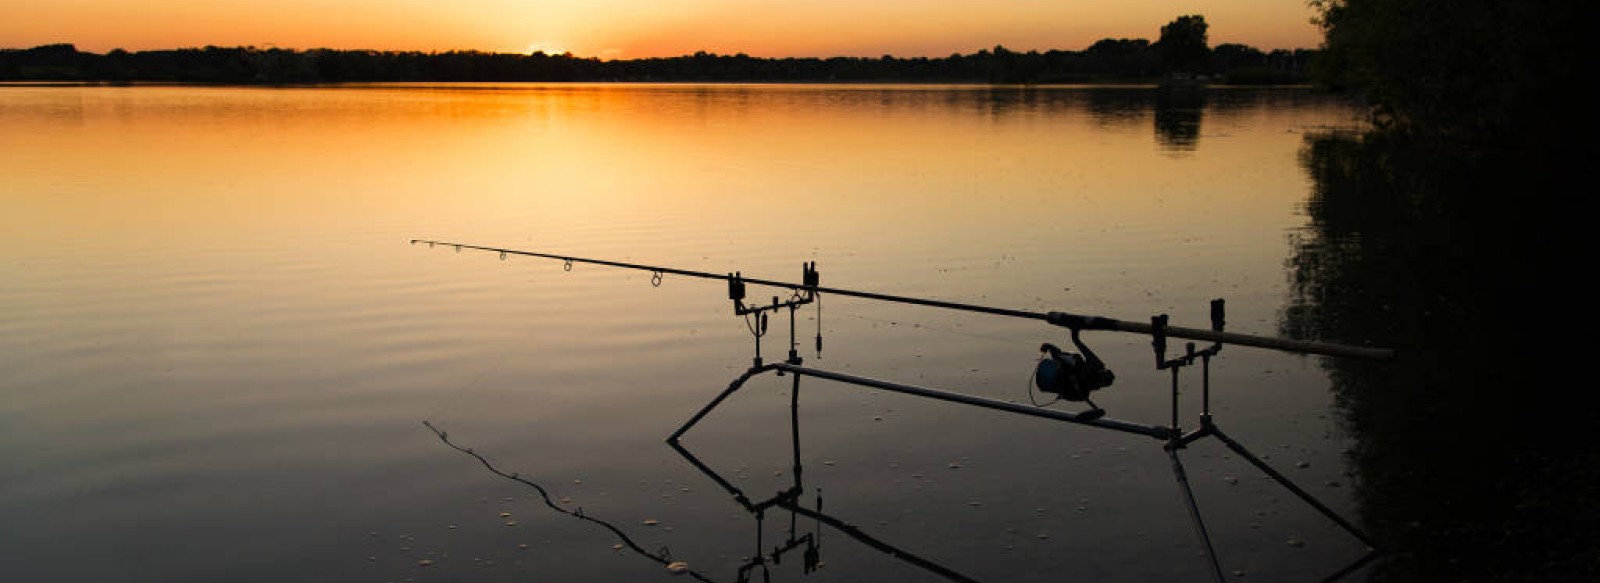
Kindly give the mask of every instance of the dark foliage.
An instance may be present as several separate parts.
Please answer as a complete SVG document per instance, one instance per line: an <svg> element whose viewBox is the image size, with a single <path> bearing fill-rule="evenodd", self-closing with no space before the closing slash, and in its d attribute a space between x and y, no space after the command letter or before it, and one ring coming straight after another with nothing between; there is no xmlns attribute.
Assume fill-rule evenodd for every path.
<svg viewBox="0 0 1600 583"><path fill-rule="evenodd" d="M1156 46L1166 67L1171 71L1190 73L1196 73L1205 66L1209 52L1207 35L1208 27L1202 15L1187 15L1179 17L1161 28L1159 39Z"/></svg>
<svg viewBox="0 0 1600 583"><path fill-rule="evenodd" d="M1452 140L1504 144L1525 140L1542 140L1570 131L1575 117L1592 121L1583 74L1588 53L1582 46L1580 3L1569 0L1312 0L1325 30L1325 53L1317 66L1319 80L1332 87L1358 90L1375 105L1377 122L1390 130Z"/></svg>
<svg viewBox="0 0 1600 583"><path fill-rule="evenodd" d="M1289 336L1396 347L1401 357L1387 364L1326 360L1346 429L1359 444L1349 453L1363 522L1386 552L1372 580L1403 582L1597 581L1600 571L1600 450L1587 440L1600 417L1584 395L1592 380L1583 363L1596 342L1575 330L1583 301L1561 261L1584 266L1596 245L1593 228L1558 199L1526 194L1594 184L1571 152L1441 147L1439 143L1383 132L1360 135L1320 135L1307 139L1302 159L1315 187L1307 209L1311 227L1297 238L1291 266L1293 292L1281 322Z"/></svg>
<svg viewBox="0 0 1600 583"><path fill-rule="evenodd" d="M1298 239L1291 266L1294 290L1281 323L1292 336L1395 346L1402 358L1382 365L1327 362L1347 428L1360 444L1350 454L1364 521L1387 551L1375 581L1600 581L1600 451L1586 435L1600 420L1584 394L1591 379L1582 365L1596 342L1574 328L1584 303L1571 268L1590 265L1597 242L1582 199L1595 190L1592 110L1579 72L1585 53L1577 48L1578 3L1553 0L1314 0L1327 40L1313 70L1321 84L1357 92L1373 105L1374 132L1309 137L1302 159L1315 187L1307 208L1311 227Z"/></svg>

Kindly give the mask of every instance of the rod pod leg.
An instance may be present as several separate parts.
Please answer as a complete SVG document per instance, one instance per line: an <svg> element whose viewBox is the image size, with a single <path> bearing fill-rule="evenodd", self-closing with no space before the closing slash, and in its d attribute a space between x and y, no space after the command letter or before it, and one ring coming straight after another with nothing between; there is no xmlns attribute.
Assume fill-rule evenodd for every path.
<svg viewBox="0 0 1600 583"><path fill-rule="evenodd" d="M1188 482L1183 465L1177 453L1176 447L1170 445L1165 448L1172 461L1175 478L1182 491L1184 500L1197 536L1202 544L1204 554L1209 564L1213 578L1218 583L1225 583L1225 578L1221 567L1219 558L1210 539L1191 487Z"/></svg>

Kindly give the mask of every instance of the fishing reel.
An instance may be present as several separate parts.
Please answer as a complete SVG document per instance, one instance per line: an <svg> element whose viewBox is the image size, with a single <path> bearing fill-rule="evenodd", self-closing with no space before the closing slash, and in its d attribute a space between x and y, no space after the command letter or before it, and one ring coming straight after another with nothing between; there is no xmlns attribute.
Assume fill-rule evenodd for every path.
<svg viewBox="0 0 1600 583"><path fill-rule="evenodd" d="M1088 403L1094 409L1082 415L1094 417L1102 416L1104 411L1090 400L1090 393L1111 386L1115 378L1114 373L1079 339L1079 331L1074 328L1071 334L1072 341L1081 354L1064 351L1053 344L1045 343L1039 348L1047 357L1041 358L1034 373L1034 384L1042 392L1053 394L1068 401Z"/></svg>

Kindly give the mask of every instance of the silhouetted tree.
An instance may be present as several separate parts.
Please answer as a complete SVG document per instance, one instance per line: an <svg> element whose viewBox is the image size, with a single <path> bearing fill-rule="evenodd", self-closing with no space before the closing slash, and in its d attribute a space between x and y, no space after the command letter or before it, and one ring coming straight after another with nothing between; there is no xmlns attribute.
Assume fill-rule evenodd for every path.
<svg viewBox="0 0 1600 583"><path fill-rule="evenodd" d="M1185 15L1178 18L1160 28L1160 37L1156 45L1167 68L1172 71L1197 72L1203 67L1209 52L1207 41L1207 24L1202 15Z"/></svg>
<svg viewBox="0 0 1600 583"><path fill-rule="evenodd" d="M1121 77L1145 77L1154 73L1159 65L1159 57L1155 53L1150 41L1143 39L1114 39L1106 38L1096 42L1085 50L1084 54L1093 73Z"/></svg>
<svg viewBox="0 0 1600 583"><path fill-rule="evenodd" d="M1030 83L1036 81L1042 71L1042 58L1035 50L1025 54L1012 51L1000 45L996 45L991 53L988 79L990 83L1011 84Z"/></svg>
<svg viewBox="0 0 1600 583"><path fill-rule="evenodd" d="M11 80L19 78L20 74L17 68L16 60L12 55L18 51L6 49L0 49L0 80Z"/></svg>
<svg viewBox="0 0 1600 583"><path fill-rule="evenodd" d="M84 73L85 54L77 52L74 45L62 43L38 46L13 53L14 65L19 78L42 80L70 80L80 78Z"/></svg>
<svg viewBox="0 0 1600 583"><path fill-rule="evenodd" d="M1589 93L1579 89L1588 82L1589 38L1584 3L1560 0L1311 0L1325 33L1325 50L1316 67L1318 80L1327 85L1358 90L1376 105L1375 118L1386 127L1411 133L1470 140L1555 139L1592 117Z"/></svg>

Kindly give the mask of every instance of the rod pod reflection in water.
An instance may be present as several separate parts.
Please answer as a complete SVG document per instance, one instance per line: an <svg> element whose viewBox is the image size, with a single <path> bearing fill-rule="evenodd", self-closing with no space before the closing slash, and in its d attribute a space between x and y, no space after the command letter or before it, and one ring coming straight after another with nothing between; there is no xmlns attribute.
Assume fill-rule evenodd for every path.
<svg viewBox="0 0 1600 583"><path fill-rule="evenodd" d="M801 375L861 386L1161 439L1214 580L1223 583L1226 578L1177 452L1196 440L1213 436L1314 509L1367 546L1366 554L1323 580L1337 580L1375 559L1378 552L1370 537L1220 430L1210 410L1210 362L1228 344L1261 347L1298 353L1385 360L1394 357L1393 350L1306 342L1224 332L1224 302L1219 299L1211 303L1211 328L1207 330L1169 326L1167 315L1153 316L1148 324L1055 311L1043 313L820 286L820 276L813 262L803 266L802 283L745 278L739 272L722 274L492 247L414 239L410 242L499 253L502 259L515 255L561 260L566 271L576 262L652 272L651 284L659 286L664 274L725 280L735 314L743 317L754 339L755 355L751 367L669 436L667 442L677 448L681 437L753 376L767 372L795 375L796 396ZM1076 413L1027 406L956 392L802 366L795 339L795 312L802 305L817 303L819 311L816 347L821 350L820 297L822 293L1004 316L1034 319L1070 329L1073 342L1084 355L1066 355L1049 343L1040 346L1054 366L1039 365L1033 379L1042 390L1088 402L1088 392L1109 386L1114 376L1081 340L1080 333L1089 329L1151 335L1157 369L1171 371L1171 416L1169 425L1151 425L1106 418L1105 411L1089 402L1092 410ZM1203 403L1199 429L1186 433L1179 423L1178 379L1180 370L1198 362L1202 369ZM790 319L789 355L785 361L766 364L761 355L761 340L768 330L768 313L787 311ZM748 284L791 290L787 301L775 296L769 305L745 305ZM1214 344L1200 351L1189 342L1183 355L1167 358L1168 338L1210 341Z"/></svg>
<svg viewBox="0 0 1600 583"><path fill-rule="evenodd" d="M769 565L779 565L785 555L803 546L803 573L811 573L821 566L822 531L823 524L877 551L949 580L961 583L972 583L976 580L941 564L914 554L874 537L845 521L823 512L823 500L820 489L816 492L814 508L804 507L803 467L800 454L799 407L800 375L792 375L790 407L792 468L790 472L792 485L765 500L753 501L742 490L702 461L684 446L678 438L689 427L688 423L667 440L667 444L694 467L728 493L756 520L756 536L755 553L738 569L738 582L749 582L751 572L759 566L765 582L770 580ZM767 512L774 509L789 511L789 526L786 530L787 538L767 553L763 540L763 525ZM757 367L746 372L730 383L729 392L736 390L753 377L771 368ZM800 532L798 518L802 516L814 521L813 532L795 536Z"/></svg>

